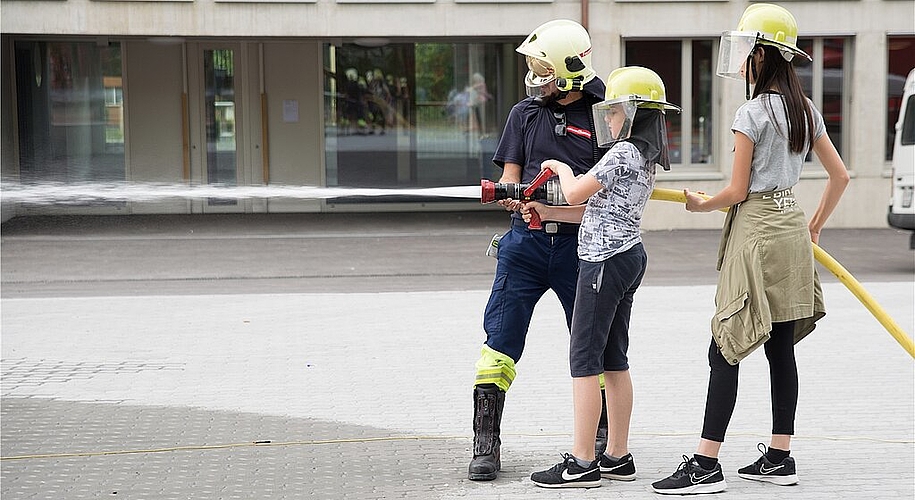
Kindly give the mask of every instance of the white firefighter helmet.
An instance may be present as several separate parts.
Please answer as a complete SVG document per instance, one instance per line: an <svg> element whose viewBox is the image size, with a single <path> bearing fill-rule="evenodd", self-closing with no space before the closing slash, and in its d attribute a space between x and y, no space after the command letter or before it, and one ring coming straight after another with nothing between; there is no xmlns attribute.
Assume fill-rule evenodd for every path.
<svg viewBox="0 0 915 500"><path fill-rule="evenodd" d="M610 73L606 81L605 100L592 106L597 142L600 147L608 147L617 142L629 137L634 119L638 108L658 109L662 111L669 109L680 111L680 107L667 101L665 85L659 75L651 69L637 66L630 66L617 69Z"/></svg>
<svg viewBox="0 0 915 500"><path fill-rule="evenodd" d="M515 51L525 56L529 70L525 77L525 83L528 89L528 95L534 96L541 95L543 87L554 82L560 91L580 90L584 84L593 79L596 74L591 65L591 39L585 28L575 21L563 19L546 22L534 30Z"/></svg>
<svg viewBox="0 0 915 500"><path fill-rule="evenodd" d="M795 55L800 55L809 60L813 59L797 46L798 27L794 16L784 8L775 4L760 3L749 5L738 22L737 30L724 32L721 37L719 52L718 76L741 80L746 77L739 72L757 44L776 46L785 60L791 61Z"/></svg>

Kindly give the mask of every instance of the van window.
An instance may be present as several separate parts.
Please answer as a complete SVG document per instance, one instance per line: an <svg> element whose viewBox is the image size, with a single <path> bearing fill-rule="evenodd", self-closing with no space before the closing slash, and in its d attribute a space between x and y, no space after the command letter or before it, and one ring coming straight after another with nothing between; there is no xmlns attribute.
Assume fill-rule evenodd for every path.
<svg viewBox="0 0 915 500"><path fill-rule="evenodd" d="M911 145L915 144L915 94L909 96L905 107L906 111L905 116L903 120L900 141L901 145Z"/></svg>

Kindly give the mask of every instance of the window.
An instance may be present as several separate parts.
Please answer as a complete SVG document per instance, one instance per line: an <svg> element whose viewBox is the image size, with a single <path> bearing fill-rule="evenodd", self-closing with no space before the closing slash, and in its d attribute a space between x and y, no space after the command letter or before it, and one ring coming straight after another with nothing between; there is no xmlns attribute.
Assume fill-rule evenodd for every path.
<svg viewBox="0 0 915 500"><path fill-rule="evenodd" d="M901 128L900 145L915 145L915 95L909 95L906 107L906 113L904 120L901 124Z"/></svg>
<svg viewBox="0 0 915 500"><path fill-rule="evenodd" d="M507 43L392 43L384 39L362 39L349 43L325 46L325 94L326 180L328 186L371 187L430 187L479 184L481 178L496 175L491 159L508 111L521 96L514 45ZM512 60L503 61L504 54L511 54Z"/></svg>
<svg viewBox="0 0 915 500"><path fill-rule="evenodd" d="M683 114L668 113L669 143L672 163L699 166L713 163L713 138L727 130L715 124L712 102L714 72L713 51L717 51L718 39L688 39L683 40L630 40L625 43L625 64L645 66L657 72L665 83L669 101L683 106ZM846 62L850 49L851 38L834 37L799 39L798 46L814 58L813 63L799 57L794 59L795 68L805 92L823 114L827 130L839 153L843 154L843 118L847 109L846 74L849 69Z"/></svg>
<svg viewBox="0 0 915 500"><path fill-rule="evenodd" d="M846 72L850 70L846 65L846 57L851 53L850 38L834 37L836 38L800 38L797 46L813 58L812 62L797 56L793 61L795 69L800 80L805 94L812 100L823 116L828 134L840 155L845 157L843 131L843 125L846 109ZM808 161L812 161L812 155L808 155Z"/></svg>
<svg viewBox="0 0 915 500"><path fill-rule="evenodd" d="M887 77L888 87L888 97L885 157L887 161L892 161L895 136L895 126L899 116L903 94L903 87L907 76L910 70L915 69L915 36L889 36L887 40L888 73Z"/></svg>
<svg viewBox="0 0 915 500"><path fill-rule="evenodd" d="M713 49L716 45L712 39L689 39L685 40L631 40L625 42L625 66L639 65L649 68L656 72L664 81L668 101L682 106L683 113L667 112L668 136L671 162L685 166L694 165L707 165L713 162L713 139L715 132L712 105L712 80L714 76L712 61Z"/></svg>
<svg viewBox="0 0 915 500"><path fill-rule="evenodd" d="M120 45L116 42L102 47L93 42L65 42L19 41L15 43L15 53L20 159L20 179L24 182L51 181L72 182L125 180L124 123Z"/></svg>
<svg viewBox="0 0 915 500"><path fill-rule="evenodd" d="M234 51L228 49L204 50L205 105L207 152L207 183L232 186L237 185L237 151L235 127Z"/></svg>

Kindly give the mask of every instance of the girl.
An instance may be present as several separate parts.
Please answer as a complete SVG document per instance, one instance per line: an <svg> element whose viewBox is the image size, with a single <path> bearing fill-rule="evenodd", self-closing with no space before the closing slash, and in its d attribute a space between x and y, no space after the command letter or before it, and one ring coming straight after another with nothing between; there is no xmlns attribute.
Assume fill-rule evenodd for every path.
<svg viewBox="0 0 915 500"><path fill-rule="evenodd" d="M687 211L707 212L730 207L724 226L718 262L719 276L709 352L710 376L703 428L697 451L692 458L686 456L674 475L652 484L654 492L664 494L709 493L723 491L727 486L717 457L736 402L739 361L762 345L770 365L773 423L769 449L760 443L761 458L737 472L741 478L787 485L798 483L794 459L789 456L798 396L798 378L793 345L813 329L816 321L825 314L810 241L818 242L820 231L837 204L849 180L846 168L826 133L822 115L804 95L790 60L796 55L810 58L796 46L797 26L793 16L786 9L770 4L753 4L745 10L736 31L722 34L718 76L743 78L753 98L739 108L732 126L735 137L735 153L730 185L709 200L685 189ZM807 153L813 150L829 175L818 208L808 223L790 188L798 182Z"/></svg>

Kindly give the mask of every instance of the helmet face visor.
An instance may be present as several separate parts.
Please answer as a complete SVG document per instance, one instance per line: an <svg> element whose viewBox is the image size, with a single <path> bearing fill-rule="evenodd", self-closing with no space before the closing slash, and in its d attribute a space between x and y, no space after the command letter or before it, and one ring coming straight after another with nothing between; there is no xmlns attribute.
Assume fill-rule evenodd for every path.
<svg viewBox="0 0 915 500"><path fill-rule="evenodd" d="M528 97L541 98L557 93L558 89L555 83L555 78L549 78L543 84L538 82L542 80L529 72L525 79L526 94Z"/></svg>
<svg viewBox="0 0 915 500"><path fill-rule="evenodd" d="M529 70L525 76L524 81L526 88L526 94L530 97L543 97L550 94L556 90L555 85L551 85L555 80L555 70L547 61L529 56L526 56L526 60Z"/></svg>
<svg viewBox="0 0 915 500"><path fill-rule="evenodd" d="M630 136L633 122L638 106L637 102L626 97L602 101L592 106L592 111L598 146L602 148L606 148Z"/></svg>
<svg viewBox="0 0 915 500"><path fill-rule="evenodd" d="M731 31L722 33L719 49L718 66L716 74L721 77L734 79L743 81L746 61L757 43L757 33L753 32L739 32Z"/></svg>

